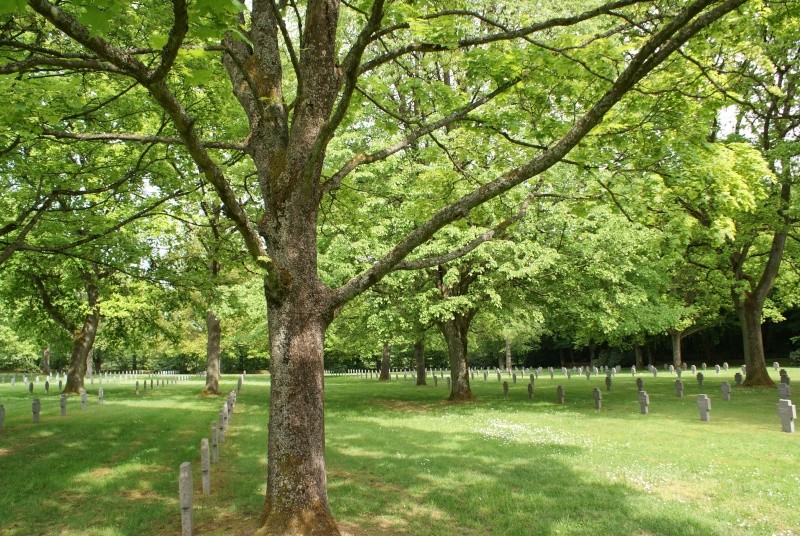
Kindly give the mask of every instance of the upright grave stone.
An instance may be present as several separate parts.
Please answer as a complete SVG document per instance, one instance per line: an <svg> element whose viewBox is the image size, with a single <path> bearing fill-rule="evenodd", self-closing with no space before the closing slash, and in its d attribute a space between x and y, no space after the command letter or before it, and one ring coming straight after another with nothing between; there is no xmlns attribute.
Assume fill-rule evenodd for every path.
<svg viewBox="0 0 800 536"><path fill-rule="evenodd" d="M497 375L497 379L499 383L500 381L501 383L502 379L501 373L499 369L497 369L496 373Z"/></svg>
<svg viewBox="0 0 800 536"><path fill-rule="evenodd" d="M643 382L642 378L637 378L636 380L637 392L639 392L643 391Z"/></svg>
<svg viewBox="0 0 800 536"><path fill-rule="evenodd" d="M60 397L60 413L62 417L66 416L67 414L67 395L65 394L61 394Z"/></svg>
<svg viewBox="0 0 800 536"><path fill-rule="evenodd" d="M34 386L33 382L29 382L29 392L32 396L33 392Z"/></svg>
<svg viewBox="0 0 800 536"><path fill-rule="evenodd" d="M219 442L221 444L225 442L225 435L224 420L223 409L220 409L219 414L218 422Z"/></svg>
<svg viewBox="0 0 800 536"><path fill-rule="evenodd" d="M682 377L683 369L684 368L678 368L676 371L677 377L680 378Z"/></svg>
<svg viewBox="0 0 800 536"><path fill-rule="evenodd" d="M674 373L675 372L675 368L673 364L669 365L669 371L670 373Z"/></svg>
<svg viewBox="0 0 800 536"><path fill-rule="evenodd" d="M135 393L138 397L139 393L139 382L138 380L136 382Z"/></svg>
<svg viewBox="0 0 800 536"><path fill-rule="evenodd" d="M635 376L636 372L636 368L635 365L633 366L631 366L630 370L632 377Z"/></svg>
<svg viewBox="0 0 800 536"><path fill-rule="evenodd" d="M640 408L640 414L649 414L649 396L646 391L642 391L638 393L638 397Z"/></svg>
<svg viewBox="0 0 800 536"><path fill-rule="evenodd" d="M742 365L741 368L741 372L746 375L746 365Z"/></svg>
<svg viewBox="0 0 800 536"><path fill-rule="evenodd" d="M590 368L587 365L587 368L585 370L585 375L588 382L590 380L591 372Z"/></svg>
<svg viewBox="0 0 800 536"><path fill-rule="evenodd" d="M785 369L781 369L780 374L780 383L788 385L790 384L790 379L786 370Z"/></svg>
<svg viewBox="0 0 800 536"><path fill-rule="evenodd" d="M702 372L698 372L696 376L697 381L700 387L702 387L703 386L704 376Z"/></svg>
<svg viewBox="0 0 800 536"><path fill-rule="evenodd" d="M180 465L179 480L179 500L181 512L181 524L182 536L192 536L193 532L193 513L192 509L193 481L191 466L191 462L185 462Z"/></svg>
<svg viewBox="0 0 800 536"><path fill-rule="evenodd" d="M551 379L555 378L554 377L554 371L553 367L549 367L549 374Z"/></svg>
<svg viewBox="0 0 800 536"><path fill-rule="evenodd" d="M530 383L533 384L535 380L535 377L533 373L531 373L529 377Z"/></svg>
<svg viewBox="0 0 800 536"><path fill-rule="evenodd" d="M734 376L734 378L736 386L741 386L743 378L741 373L737 372Z"/></svg>
<svg viewBox="0 0 800 536"><path fill-rule="evenodd" d="M605 380L605 384L607 389L607 391L610 391L611 390L612 380L611 376L606 376Z"/></svg>
<svg viewBox="0 0 800 536"><path fill-rule="evenodd" d="M695 375L697 371L697 369L695 365L692 365L691 367L691 371L692 375Z"/></svg>
<svg viewBox="0 0 800 536"><path fill-rule="evenodd" d="M62 392L63 388L62 380L59 380L59 383L58 386L60 392L61 390Z"/></svg>
<svg viewBox="0 0 800 536"><path fill-rule="evenodd" d="M789 400L780 400L777 405L777 411L780 418L783 432L792 433L795 431L795 422L797 417L796 412L796 406Z"/></svg>
<svg viewBox="0 0 800 536"><path fill-rule="evenodd" d="M484 381L488 381L488 373L485 369L483 372Z"/></svg>
<svg viewBox="0 0 800 536"><path fill-rule="evenodd" d="M595 409L599 410L601 409L602 401L602 395L601 391L598 387L594 387L596 388L593 388L593 393L594 405Z"/></svg>
<svg viewBox="0 0 800 536"><path fill-rule="evenodd" d="M533 399L534 397L534 389L533 382L532 382L528 384L527 389L529 399Z"/></svg>
<svg viewBox="0 0 800 536"><path fill-rule="evenodd" d="M210 461L209 442L207 438L201 438L201 462L202 484L202 493L205 495L209 495L211 491L210 476Z"/></svg>
<svg viewBox="0 0 800 536"><path fill-rule="evenodd" d="M700 421L707 422L710 420L711 402L710 398L705 394L698 394L696 402L700 417Z"/></svg>
<svg viewBox="0 0 800 536"><path fill-rule="evenodd" d="M707 368L707 364L705 362L701 364L702 370L704 370L704 372Z"/></svg>
<svg viewBox="0 0 800 536"><path fill-rule="evenodd" d="M438 379L436 375L435 374L433 375L434 387L437 387L438 385Z"/></svg>
<svg viewBox="0 0 800 536"><path fill-rule="evenodd" d="M791 390L789 384L779 383L778 388L779 400L784 399L791 400Z"/></svg>
<svg viewBox="0 0 800 536"><path fill-rule="evenodd" d="M718 374L720 373L721 367L719 365L715 365L715 373Z"/></svg>
<svg viewBox="0 0 800 536"><path fill-rule="evenodd" d="M98 393L98 399L99 405L104 405L104 392L102 388L99 388Z"/></svg>
<svg viewBox="0 0 800 536"><path fill-rule="evenodd" d="M512 383L514 383L515 384L517 380L517 376L516 373L513 373L512 379Z"/></svg>
<svg viewBox="0 0 800 536"><path fill-rule="evenodd" d="M50 388L49 380L47 381L45 381L45 388L46 394L49 394L49 386Z"/></svg>
<svg viewBox="0 0 800 536"><path fill-rule="evenodd" d="M41 407L39 398L34 398L32 403L33 423L40 423L40 411Z"/></svg>
<svg viewBox="0 0 800 536"><path fill-rule="evenodd" d="M727 362L724 362L723 364L723 368L726 372L728 370L729 366Z"/></svg>
<svg viewBox="0 0 800 536"><path fill-rule="evenodd" d="M727 382L722 382L721 386L721 390L722 396L723 401L730 401L730 397L731 387L730 383L726 381Z"/></svg>
<svg viewBox="0 0 800 536"><path fill-rule="evenodd" d="M777 371L780 367L779 363L777 362L773 362L773 369Z"/></svg>
<svg viewBox="0 0 800 536"><path fill-rule="evenodd" d="M564 404L564 391L563 387L559 385L557 388L556 392L557 396L557 403L560 404Z"/></svg>
<svg viewBox="0 0 800 536"><path fill-rule="evenodd" d="M504 380L503 385L503 391L505 396L508 396L509 386L508 382Z"/></svg>
<svg viewBox="0 0 800 536"><path fill-rule="evenodd" d="M215 463L219 462L219 445L218 428L218 424L216 421L211 423L211 447L212 461Z"/></svg>
<svg viewBox="0 0 800 536"><path fill-rule="evenodd" d="M81 400L82 408L80 409L84 410L87 408L88 396L85 390L81 389Z"/></svg>
<svg viewBox="0 0 800 536"><path fill-rule="evenodd" d="M654 365L651 369L651 371L653 375L654 378L656 378L658 373L658 370Z"/></svg>

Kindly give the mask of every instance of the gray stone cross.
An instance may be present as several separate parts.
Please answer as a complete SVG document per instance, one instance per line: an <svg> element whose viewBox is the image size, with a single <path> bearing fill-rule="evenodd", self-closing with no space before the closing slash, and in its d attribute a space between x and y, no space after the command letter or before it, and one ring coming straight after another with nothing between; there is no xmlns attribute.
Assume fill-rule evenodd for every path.
<svg viewBox="0 0 800 536"><path fill-rule="evenodd" d="M646 391L642 391L638 393L638 398L640 406L640 414L649 414L649 396Z"/></svg>
<svg viewBox="0 0 800 536"><path fill-rule="evenodd" d="M593 389L593 393L594 405L595 409L600 410L602 405L602 394L600 388L596 387L594 388Z"/></svg>
<svg viewBox="0 0 800 536"><path fill-rule="evenodd" d="M730 397L731 389L730 383L726 381L727 382L722 382L721 386L721 390L722 396L723 401L730 401Z"/></svg>
<svg viewBox="0 0 800 536"><path fill-rule="evenodd" d="M563 387L559 385L558 387L557 385L557 403L560 404L564 404L564 391Z"/></svg>
<svg viewBox="0 0 800 536"><path fill-rule="evenodd" d="M605 379L605 384L608 392L609 390L610 392L612 383L612 378L609 376L608 375Z"/></svg>
<svg viewBox="0 0 800 536"><path fill-rule="evenodd" d="M779 400L782 399L791 400L791 389L789 384L780 383L778 386Z"/></svg>
<svg viewBox="0 0 800 536"><path fill-rule="evenodd" d="M789 400L780 400L777 405L777 410L778 414L781 419L782 429L783 432L792 433L795 431L795 421L797 417L796 412L796 406Z"/></svg>
<svg viewBox="0 0 800 536"><path fill-rule="evenodd" d="M702 387L704 379L704 376L702 372L698 372L696 376L699 386L701 386Z"/></svg>
<svg viewBox="0 0 800 536"><path fill-rule="evenodd" d="M711 402L710 398L705 394L699 394L697 397L697 406L700 416L700 420L706 422L710 420Z"/></svg>
<svg viewBox="0 0 800 536"><path fill-rule="evenodd" d="M641 377L636 379L637 392L639 392L643 391L644 383Z"/></svg>
<svg viewBox="0 0 800 536"><path fill-rule="evenodd" d="M529 399L533 399L534 397L534 388L533 381L530 381L532 382L528 384L527 389Z"/></svg>

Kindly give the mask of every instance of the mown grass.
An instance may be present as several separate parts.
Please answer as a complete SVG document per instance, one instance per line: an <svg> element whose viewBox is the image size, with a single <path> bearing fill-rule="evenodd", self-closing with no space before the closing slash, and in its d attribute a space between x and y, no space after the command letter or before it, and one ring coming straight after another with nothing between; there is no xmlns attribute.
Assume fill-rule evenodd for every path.
<svg viewBox="0 0 800 536"><path fill-rule="evenodd" d="M651 401L650 415L640 415L634 378L623 371L607 393L602 377L540 378L533 402L527 398L527 381L519 379L506 398L496 378L485 381L477 374L472 384L477 401L469 404L447 404L445 383L418 388L409 381L382 383L369 379L326 377L326 414L328 479L331 508L347 532L355 534L473 535L598 534L632 535L800 535L800 434L782 434L776 412L777 392L773 389L734 388L731 402L721 401L720 382L733 382L734 369L717 375L710 369L702 389L692 377L684 376L685 398L676 398L672 374L641 374ZM92 399L86 412L72 399L68 417L58 416L58 395L43 397L42 423L32 424L28 391L0 383L0 402L6 406L6 431L0 438L0 535L93 535L180 534L176 476L181 461L192 460L199 491L199 446L223 399L198 395L203 383L198 380L134 396L132 386L107 385L105 406ZM195 496L196 535L249 534L256 527L265 489L268 376L250 376L244 386L217 465L212 468L212 496ZM712 398L711 422L700 422L694 397L702 391ZM592 387L603 389L603 409L593 409ZM556 405L555 387L565 386L566 404ZM235 377L225 377L223 392L233 389ZM800 369L788 369L791 377L800 377Z"/></svg>

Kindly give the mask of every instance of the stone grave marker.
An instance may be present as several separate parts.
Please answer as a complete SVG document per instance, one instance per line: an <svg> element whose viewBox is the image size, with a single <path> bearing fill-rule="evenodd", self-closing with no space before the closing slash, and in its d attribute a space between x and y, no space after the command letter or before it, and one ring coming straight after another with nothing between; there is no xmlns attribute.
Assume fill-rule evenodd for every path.
<svg viewBox="0 0 800 536"><path fill-rule="evenodd" d="M135 392L138 397L139 391L139 382L137 379L136 383Z"/></svg>
<svg viewBox="0 0 800 536"><path fill-rule="evenodd" d="M218 423L219 443L221 444L225 442L225 438L224 415L224 410L221 408L219 412Z"/></svg>
<svg viewBox="0 0 800 536"><path fill-rule="evenodd" d="M551 380L552 379L554 378L554 369L551 367L549 367L549 372Z"/></svg>
<svg viewBox="0 0 800 536"><path fill-rule="evenodd" d="M32 403L33 423L40 423L40 412L41 406L39 398L34 398Z"/></svg>
<svg viewBox="0 0 800 536"><path fill-rule="evenodd" d="M488 373L485 369L483 372L484 381L488 381Z"/></svg>
<svg viewBox="0 0 800 536"><path fill-rule="evenodd" d="M179 478L179 501L181 512L181 524L182 536L192 536L193 532L193 518L192 499L194 486L191 466L191 462L185 462L180 465Z"/></svg>
<svg viewBox="0 0 800 536"><path fill-rule="evenodd" d="M46 394L49 394L49 388L50 386L49 381L46 381L45 384L45 388Z"/></svg>
<svg viewBox="0 0 800 536"><path fill-rule="evenodd" d="M707 365L705 362L701 364L701 369L705 371L707 369Z"/></svg>
<svg viewBox="0 0 800 536"><path fill-rule="evenodd" d="M590 380L591 372L590 368L587 365L587 368L585 370L585 375L588 382Z"/></svg>
<svg viewBox="0 0 800 536"><path fill-rule="evenodd" d="M683 370L682 368L678 368L676 371L677 377L680 378L682 377Z"/></svg>
<svg viewBox="0 0 800 536"><path fill-rule="evenodd" d="M516 384L517 377L516 373L513 373L512 379L512 383Z"/></svg>
<svg viewBox="0 0 800 536"><path fill-rule="evenodd" d="M147 379L143 380L143 392L146 392L147 390ZM138 385L138 380L137 383Z"/></svg>
<svg viewBox="0 0 800 536"><path fill-rule="evenodd" d="M683 380L678 379L675 383L676 395L678 397L683 397L684 391L684 385L682 381Z"/></svg>
<svg viewBox="0 0 800 536"><path fill-rule="evenodd" d="M636 368L635 365L633 366L631 366L630 371L632 376L635 376L636 372Z"/></svg>
<svg viewBox="0 0 800 536"><path fill-rule="evenodd" d="M202 487L202 493L205 495L209 495L211 491L210 474L210 463L209 440L206 438L201 438L201 449L200 453L201 461Z"/></svg>
<svg viewBox="0 0 800 536"><path fill-rule="evenodd" d="M571 371L569 370L568 369L566 374L568 379L571 379Z"/></svg>
<svg viewBox="0 0 800 536"><path fill-rule="evenodd" d="M638 397L640 408L640 414L649 414L649 396L646 391L642 391L638 393Z"/></svg>
<svg viewBox="0 0 800 536"><path fill-rule="evenodd" d="M11 381L12 388L15 385L16 381L16 377L17 376L13 375Z"/></svg>
<svg viewBox="0 0 800 536"><path fill-rule="evenodd" d="M530 383L533 384L535 380L535 376L532 372L529 377Z"/></svg>
<svg viewBox="0 0 800 536"><path fill-rule="evenodd" d="M741 373L737 372L734 376L734 378L736 386L741 386L743 378Z"/></svg>
<svg viewBox="0 0 800 536"><path fill-rule="evenodd" d="M502 381L501 373L499 369L497 369L496 374L497 374L497 378L498 382Z"/></svg>
<svg viewBox="0 0 800 536"><path fill-rule="evenodd" d="M723 368L726 372L728 370L729 366L727 362L724 362L723 364Z"/></svg>
<svg viewBox="0 0 800 536"><path fill-rule="evenodd" d="M725 381L727 382L722 382L721 386L721 390L722 396L723 401L730 401L731 386L729 382Z"/></svg>
<svg viewBox="0 0 800 536"><path fill-rule="evenodd" d="M557 388L556 392L557 396L557 403L560 404L564 404L564 391L563 387L559 385Z"/></svg>
<svg viewBox="0 0 800 536"><path fill-rule="evenodd" d="M654 378L656 378L658 373L658 370L654 365L651 369L651 371L653 375Z"/></svg>
<svg viewBox="0 0 800 536"><path fill-rule="evenodd" d="M669 371L670 373L674 373L675 372L675 368L674 365L669 365Z"/></svg>
<svg viewBox="0 0 800 536"><path fill-rule="evenodd" d="M696 376L696 378L700 387L702 387L703 386L704 376L702 372L698 372Z"/></svg>
<svg viewBox="0 0 800 536"><path fill-rule="evenodd" d="M84 410L87 408L88 396L86 391L82 389L81 390L81 400L82 408L80 409Z"/></svg>
<svg viewBox="0 0 800 536"><path fill-rule="evenodd" d="M691 368L691 372L694 376L695 373L696 375L697 369L695 365L692 365Z"/></svg>
<svg viewBox="0 0 800 536"><path fill-rule="evenodd" d="M779 363L777 362L773 362L773 369L777 371L780 367Z"/></svg>
<svg viewBox="0 0 800 536"><path fill-rule="evenodd" d="M151 377L150 382L150 388L152 392L153 389L153 380Z"/></svg>
<svg viewBox="0 0 800 536"><path fill-rule="evenodd" d="M528 384L527 389L529 399L533 399L534 397L534 387L533 382L532 382Z"/></svg>
<svg viewBox="0 0 800 536"><path fill-rule="evenodd" d="M505 396L508 396L509 386L508 382L504 380L503 385L503 391Z"/></svg>
<svg viewBox="0 0 800 536"><path fill-rule="evenodd" d="M795 422L797 417L796 412L796 406L789 400L779 400L777 407L777 412L781 420L782 430L783 432L792 433L795 431Z"/></svg>
<svg viewBox="0 0 800 536"><path fill-rule="evenodd" d="M637 388L637 392L639 392L643 391L643 382L642 378L637 378L636 383Z"/></svg>
<svg viewBox="0 0 800 536"><path fill-rule="evenodd" d="M780 374L780 383L788 385L790 384L790 379L786 370L785 369L781 369Z"/></svg>
<svg viewBox="0 0 800 536"><path fill-rule="evenodd" d="M605 380L605 384L608 392L609 390L610 392L612 383L612 379L610 376L606 376Z"/></svg>
<svg viewBox="0 0 800 536"><path fill-rule="evenodd" d="M779 399L784 399L791 400L791 390L789 384L779 383L778 388Z"/></svg>
<svg viewBox="0 0 800 536"><path fill-rule="evenodd" d="M99 405L104 405L104 392L102 388L99 388L98 393L98 399Z"/></svg>
<svg viewBox="0 0 800 536"><path fill-rule="evenodd" d="M705 394L698 394L696 402L700 417L700 421L707 422L710 420L711 402L710 398Z"/></svg>
<svg viewBox="0 0 800 536"><path fill-rule="evenodd" d="M62 380L59 380L59 383L58 386L60 392L61 390L62 392L63 388Z"/></svg>
<svg viewBox="0 0 800 536"><path fill-rule="evenodd" d="M446 379L447 387L447 389L451 389L451 377L448 376Z"/></svg>
<svg viewBox="0 0 800 536"><path fill-rule="evenodd" d="M438 379L436 375L434 373L433 377L434 385L436 388L438 385Z"/></svg>
<svg viewBox="0 0 800 536"><path fill-rule="evenodd" d="M61 394L60 397L60 413L62 417L66 416L67 414L67 395L65 394Z"/></svg>
<svg viewBox="0 0 800 536"><path fill-rule="evenodd" d="M719 365L715 365L715 373L718 374L720 373L721 367Z"/></svg>
<svg viewBox="0 0 800 536"><path fill-rule="evenodd" d="M594 387L596 388L593 388L593 393L594 405L595 409L599 410L601 409L602 401L602 395L601 391L598 387Z"/></svg>
<svg viewBox="0 0 800 536"><path fill-rule="evenodd" d="M746 365L742 365L741 368L741 372L746 375Z"/></svg>
<svg viewBox="0 0 800 536"><path fill-rule="evenodd" d="M218 428L218 424L215 420L211 425L211 448L212 462L215 463L219 462L219 447Z"/></svg>
<svg viewBox="0 0 800 536"><path fill-rule="evenodd" d="M34 385L33 382L29 382L29 393L32 394L33 394Z"/></svg>

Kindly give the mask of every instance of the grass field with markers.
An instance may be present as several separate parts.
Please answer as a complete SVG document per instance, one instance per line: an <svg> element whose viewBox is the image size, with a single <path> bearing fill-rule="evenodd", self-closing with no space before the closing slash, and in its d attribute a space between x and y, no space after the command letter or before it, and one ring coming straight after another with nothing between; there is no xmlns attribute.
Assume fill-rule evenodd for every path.
<svg viewBox="0 0 800 536"><path fill-rule="evenodd" d="M708 369L702 389L688 373L684 375L685 397L675 397L675 375L639 373L650 396L650 414L640 415L635 380L626 370L614 378L611 391L606 391L604 376L542 377L535 382L534 400L528 400L527 379L519 378L506 397L496 377L476 374L471 386L478 401L468 404L448 404L446 383L418 387L404 380L387 382L351 377L326 377L326 424L328 480L331 509L345 531L355 535L587 535L800 535L800 433L782 433L776 410L777 390L733 387L730 403L721 401L720 384L733 381L733 368L718 375ZM89 407L82 411L79 397L70 399L66 418L59 415L59 395L37 383L34 394L42 400L41 423L32 423L31 396L23 385L0 384L0 402L5 408L4 430L0 435L0 535L119 536L180 534L177 480L180 462L191 461L195 474L195 533L201 535L249 535L257 526L266 486L266 434L269 376L247 376L216 464L212 466L212 494L205 497L200 494L199 447L225 398L200 396L203 382L198 378L134 395L133 384L104 383L105 405L97 404L97 385L89 386ZM700 392L712 398L711 422L700 422L695 400ZM236 386L236 376L224 376L221 389L225 395ZM603 390L602 409L594 410L593 387ZM565 405L556 405L556 385L565 388ZM800 378L800 368L789 369L789 377Z"/></svg>

